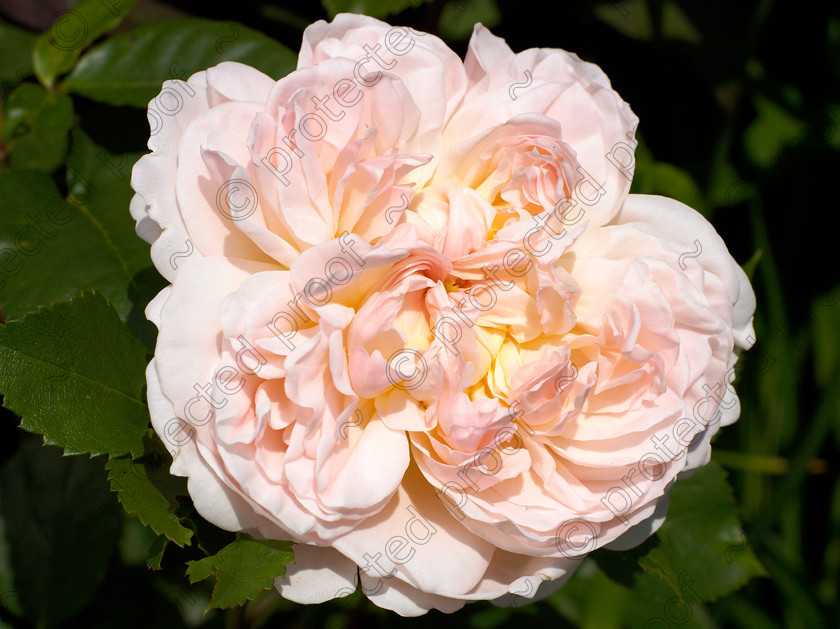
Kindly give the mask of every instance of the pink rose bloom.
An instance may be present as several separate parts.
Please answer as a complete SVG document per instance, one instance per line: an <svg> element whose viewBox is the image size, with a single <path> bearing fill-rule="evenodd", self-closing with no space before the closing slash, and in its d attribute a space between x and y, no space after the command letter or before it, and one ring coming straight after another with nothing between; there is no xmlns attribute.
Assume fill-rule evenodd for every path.
<svg viewBox="0 0 840 629"><path fill-rule="evenodd" d="M297 70L277 81L247 66L226 62L181 82L170 80L150 106L151 150L134 168L132 214L159 271L171 282L146 308L160 332L147 374L152 425L173 453L172 474L187 476L194 505L206 519L227 530L294 542L295 562L275 584L286 599L311 604L350 594L359 584L374 603L407 616L458 609L471 600L537 599L558 590L586 554L599 547L628 548L650 536L664 520L671 483L709 461L712 434L740 414L731 384L737 353L751 344L754 297L747 279L709 223L689 207L661 196L629 195L637 119L599 68L559 49L533 49L518 53L477 24L464 62L438 38L357 15L344 14L306 29Z"/></svg>

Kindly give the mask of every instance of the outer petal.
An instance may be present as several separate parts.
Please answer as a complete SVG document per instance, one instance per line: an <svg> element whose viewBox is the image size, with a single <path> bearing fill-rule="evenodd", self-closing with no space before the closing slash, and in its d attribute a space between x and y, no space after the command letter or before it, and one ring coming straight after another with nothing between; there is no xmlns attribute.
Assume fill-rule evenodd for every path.
<svg viewBox="0 0 840 629"><path fill-rule="evenodd" d="M283 538L285 533L266 519L257 515L252 506L228 486L211 470L198 451L195 441L195 433L188 423L178 417L169 399L162 392L154 358L147 367L147 394L152 424L173 456L173 463L170 470L173 475L188 477L188 491L198 512L207 520L225 530L234 531L248 530L258 536Z"/></svg>
<svg viewBox="0 0 840 629"><path fill-rule="evenodd" d="M298 603L309 604L321 603L337 597L343 597L355 591L358 583L358 568L354 563L332 548L298 544L293 547L295 558L294 564L286 566L286 577L275 579L275 586L284 598Z"/></svg>
<svg viewBox="0 0 840 629"><path fill-rule="evenodd" d="M209 521L228 530L259 529L265 536L273 532L281 536L285 534L256 513L254 508L216 474L197 448L196 439L201 428L187 421L183 410L194 392L193 384L211 381L213 366L218 358L217 337L221 326L218 313L220 300L245 277L245 272L223 258L206 258L189 265L190 271L173 286L165 290L148 305L147 312L151 319L161 322L155 357L147 369L148 397L153 426L166 445L172 449L173 457L172 474L189 477L190 493L198 511ZM195 326L195 312L202 312L205 325ZM202 269L208 281L200 281Z"/></svg>
<svg viewBox="0 0 840 629"><path fill-rule="evenodd" d="M667 492L657 505L653 515L649 518L633 527L614 541L604 547L610 550L619 551L629 550L642 543L657 531L665 521L670 501L670 494Z"/></svg>
<svg viewBox="0 0 840 629"><path fill-rule="evenodd" d="M423 615L432 609L437 609L445 613L452 613L464 607L465 601L441 596L417 589L406 583L395 578L372 578L363 573L361 577L363 591L371 601L380 607L391 610L405 617L414 617Z"/></svg>
<svg viewBox="0 0 840 629"><path fill-rule="evenodd" d="M752 316L756 306L755 295L744 272L733 259L721 237L714 228L701 214L676 200L660 196L630 194L621 210L614 220L615 224L637 224L640 230L684 246L679 252L681 267L687 267L689 275L693 271L692 266L697 265L704 270L718 277L724 282L734 314L732 322L736 343L740 347L747 349L754 343L746 338L754 333L752 326Z"/></svg>
<svg viewBox="0 0 840 629"><path fill-rule="evenodd" d="M580 564L583 558L545 558L525 556L497 549L484 577L474 590L463 597L468 600L483 600L488 599L498 606L518 606L533 600L540 600L557 589L570 578Z"/></svg>
<svg viewBox="0 0 840 629"><path fill-rule="evenodd" d="M148 115L151 131L148 147L152 152L140 158L133 168L131 184L136 193L132 213L137 223L138 234L149 240L154 235L150 226L145 225L148 218L158 224L161 234L153 241L151 255L156 268L168 280L173 281L178 270L189 260L201 255L190 238L180 212L175 193L179 146L184 132L191 122L219 103L235 99L265 101L272 80L255 69L242 64L226 62L207 72L196 73L186 81L174 80L165 82L159 95L149 103ZM140 208L145 203L145 212Z"/></svg>

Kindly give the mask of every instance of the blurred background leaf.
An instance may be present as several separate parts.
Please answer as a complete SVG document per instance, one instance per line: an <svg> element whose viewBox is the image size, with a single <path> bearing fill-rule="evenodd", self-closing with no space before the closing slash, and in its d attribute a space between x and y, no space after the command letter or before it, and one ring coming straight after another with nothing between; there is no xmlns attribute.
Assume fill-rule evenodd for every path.
<svg viewBox="0 0 840 629"><path fill-rule="evenodd" d="M68 140L67 135L73 123L73 114L72 101L67 95L49 93L40 86L29 83L22 83L11 92L5 106L5 114L0 141L8 147L12 167L21 170L39 170L49 174L62 165L67 150Z"/></svg>
<svg viewBox="0 0 840 629"><path fill-rule="evenodd" d="M71 9L53 14L46 32L39 36L35 43L32 63L35 74L45 86L52 87L57 77L72 69L82 51L101 35L117 26L126 16L135 4L137 0L81 0Z"/></svg>
<svg viewBox="0 0 840 629"><path fill-rule="evenodd" d="M432 0L323 0L322 3L330 19L339 13L359 13L382 19L390 15L398 13L411 7L417 7Z"/></svg>
<svg viewBox="0 0 840 629"><path fill-rule="evenodd" d="M3 62L0 66L0 81L7 82L21 81L32 74L32 50L37 38L36 34L25 29L18 27L0 19L0 58Z"/></svg>
<svg viewBox="0 0 840 629"><path fill-rule="evenodd" d="M237 61L254 67L270 76L280 78L296 68L296 53L259 32L233 22L218 22L192 18L151 23L112 38L89 52L63 84L64 88L92 99L114 105L129 105L146 108L154 96L159 95L163 81L174 79L185 81L194 73L225 61ZM195 94L184 84L180 91L172 90L171 103L157 103L158 115L168 115L181 106L179 99L190 98Z"/></svg>
<svg viewBox="0 0 840 629"><path fill-rule="evenodd" d="M0 471L0 506L9 538L13 540L9 557L14 577L15 591L25 618L36 626L53 626L70 617L83 608L94 594L102 580L115 545L122 520L119 506L109 491L102 469L103 461L81 457L62 457L58 448L42 447L40 437L26 438L19 451Z"/></svg>
<svg viewBox="0 0 840 629"><path fill-rule="evenodd" d="M442 8L438 22L440 34L444 38L455 41L462 40L468 40L472 33L476 23L482 23L485 27L492 29L496 27L502 18L501 12L495 0L465 0L457 2L448 2Z"/></svg>

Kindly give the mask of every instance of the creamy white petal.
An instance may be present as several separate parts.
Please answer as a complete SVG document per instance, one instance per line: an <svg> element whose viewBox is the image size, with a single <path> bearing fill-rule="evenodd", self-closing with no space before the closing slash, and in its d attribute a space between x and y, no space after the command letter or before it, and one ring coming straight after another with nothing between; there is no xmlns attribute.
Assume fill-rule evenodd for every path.
<svg viewBox="0 0 840 629"><path fill-rule="evenodd" d="M292 549L295 557L295 563L286 565L286 575L275 580L275 586L284 598L298 603L309 604L319 603L349 595L356 589L358 582L358 568L353 562L332 548L300 544L295 544Z"/></svg>

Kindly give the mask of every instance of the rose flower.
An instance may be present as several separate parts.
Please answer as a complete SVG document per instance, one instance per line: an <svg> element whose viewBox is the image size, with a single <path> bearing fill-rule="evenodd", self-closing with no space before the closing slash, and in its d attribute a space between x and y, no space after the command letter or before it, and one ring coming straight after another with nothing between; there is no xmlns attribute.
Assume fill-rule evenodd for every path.
<svg viewBox="0 0 840 629"><path fill-rule="evenodd" d="M458 610L466 601L544 597L560 587L587 553L603 545L622 549L640 543L661 525L674 479L708 462L713 433L739 416L738 400L730 386L738 351L750 345L755 300L747 279L709 223L695 211L669 198L629 194L637 119L599 68L559 49L531 49L515 55L502 40L477 24L464 62L436 37L346 13L305 30L297 70L277 81L247 66L228 62L180 81L166 82L155 107L148 153L134 167L132 213L159 272L171 282L148 306L147 315L160 329L154 358L146 371L152 424L173 454L172 473L187 477L197 512L220 528L294 542L295 561L276 585L285 598L311 604L350 594L359 584L373 603L405 615Z"/></svg>

